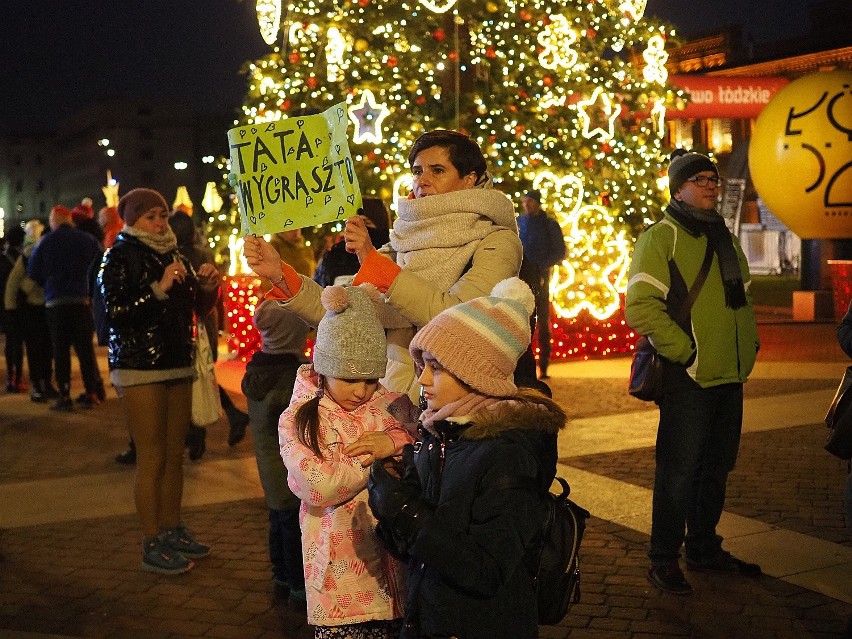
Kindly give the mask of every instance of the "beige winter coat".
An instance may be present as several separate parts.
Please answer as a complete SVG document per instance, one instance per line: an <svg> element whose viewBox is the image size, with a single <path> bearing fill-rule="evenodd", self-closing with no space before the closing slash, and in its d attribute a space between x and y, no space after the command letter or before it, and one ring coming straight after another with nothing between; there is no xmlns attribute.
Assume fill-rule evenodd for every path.
<svg viewBox="0 0 852 639"><path fill-rule="evenodd" d="M416 331L441 312L457 304L490 294L495 284L518 274L522 256L522 246L518 235L513 206L510 200L499 191L473 189L425 198L436 204L443 203L452 204L462 198L467 209L476 208L482 219L491 220L493 228L476 246L468 264L462 266L460 276L450 287L444 288L406 268L416 250L397 254L389 244L381 250L401 266L402 270L384 296L386 303L411 323L401 328L396 324L386 325L388 362L387 373L381 382L389 391L407 393L416 403L419 390L413 362L408 351L408 346ZM320 298L322 288L309 278L302 276L302 287L296 295L281 303L312 326L316 326L325 314ZM454 210L448 205L445 215L451 216ZM434 217L435 224L439 226L443 220Z"/></svg>

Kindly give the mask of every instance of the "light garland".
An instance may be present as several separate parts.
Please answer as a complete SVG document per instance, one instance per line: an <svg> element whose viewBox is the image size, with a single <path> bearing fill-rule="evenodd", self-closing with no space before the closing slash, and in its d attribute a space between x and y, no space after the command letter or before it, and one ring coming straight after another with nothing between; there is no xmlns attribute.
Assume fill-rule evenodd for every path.
<svg viewBox="0 0 852 639"><path fill-rule="evenodd" d="M577 64L579 53L570 47L577 41L577 35L570 26L566 18L562 15L549 16L550 22L538 35L537 40L543 49L538 57L539 61L544 68L553 70L558 69L571 69Z"/></svg>
<svg viewBox="0 0 852 639"><path fill-rule="evenodd" d="M644 17L646 0L534 0L521 4L490 1L461 6L454 0L356 0L343 4L326 0L308 0L287 7L287 45L245 66L248 90L240 124L275 120L303 109L327 108L345 97L355 129L353 155L364 194L380 196L394 210L411 189L407 154L414 140L429 129L461 127L472 134L485 153L496 186L517 200L541 174L547 208L556 215L565 234L568 259L555 272L554 357L598 355L629 351L620 304L630 247L636 231L658 214L665 200L661 142L665 131L665 109L683 95L665 85L665 46L674 33ZM625 47L646 57L645 74L629 55L616 53ZM460 74L460 123L455 123L455 70ZM210 233L224 243L228 232ZM441 15L455 8L458 16ZM325 230L307 228L306 234ZM234 219L220 213L216 219Z"/></svg>
<svg viewBox="0 0 852 639"><path fill-rule="evenodd" d="M441 4L436 3L429 0L419 0L422 5L431 11L435 13L441 14L446 12L450 9L456 4L457 0L448 0Z"/></svg>
<svg viewBox="0 0 852 639"><path fill-rule="evenodd" d="M646 62L646 66L643 70L643 76L646 82L651 83L664 84L669 76L665 64L669 56L665 49L665 41L663 37L659 35L654 35L649 39L647 47L643 53L643 57Z"/></svg>
<svg viewBox="0 0 852 639"><path fill-rule="evenodd" d="M257 0L256 7L256 12L261 35L263 39L268 45L272 45L276 42L279 29L282 9L281 0Z"/></svg>
<svg viewBox="0 0 852 639"><path fill-rule="evenodd" d="M582 311L586 311L599 321L613 316L620 304L619 294L626 290L626 275L629 262L630 242L625 229L616 229L614 217L607 208L600 205L584 204L585 191L583 180L577 175L558 176L549 171L543 171L533 179L533 187L541 191L546 210L553 212L562 230L566 248L566 259L552 270L551 287L554 308L559 318L574 318Z"/></svg>
<svg viewBox="0 0 852 639"><path fill-rule="evenodd" d="M327 33L328 41L325 47L327 70L327 80L330 82L336 82L343 79L341 74L346 52L346 42L340 31L337 27L330 27Z"/></svg>

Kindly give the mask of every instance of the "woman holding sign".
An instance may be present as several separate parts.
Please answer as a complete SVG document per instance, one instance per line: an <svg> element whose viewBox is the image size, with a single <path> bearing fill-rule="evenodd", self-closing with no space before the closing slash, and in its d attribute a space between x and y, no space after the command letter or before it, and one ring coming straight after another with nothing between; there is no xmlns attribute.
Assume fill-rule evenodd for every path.
<svg viewBox="0 0 852 639"><path fill-rule="evenodd" d="M478 145L469 137L456 131L436 130L425 134L416 140L409 155L409 163L413 176L413 189L407 200L400 201L389 244L378 250L373 247L363 218L348 218L344 235L347 249L358 256L361 267L352 284L371 283L385 296L378 308L387 336L388 368L382 382L390 391L406 393L415 401L419 392L414 366L407 347L416 332L440 312L462 302L488 295L496 283L518 274L522 253L513 204L506 195L493 189L484 157ZM321 287L280 260L273 247L260 237L246 236L244 248L246 260L255 273L270 280L275 287L265 297L276 299L314 327L325 313L320 300Z"/></svg>

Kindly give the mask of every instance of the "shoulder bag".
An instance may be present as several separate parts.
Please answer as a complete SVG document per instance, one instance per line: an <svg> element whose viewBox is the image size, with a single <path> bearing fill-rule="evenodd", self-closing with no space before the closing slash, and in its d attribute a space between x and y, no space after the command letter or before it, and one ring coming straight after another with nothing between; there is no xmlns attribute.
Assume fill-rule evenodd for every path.
<svg viewBox="0 0 852 639"><path fill-rule="evenodd" d="M663 379L663 358L656 350L647 337L643 336L637 341L631 367L628 390L629 394L643 401L658 401L662 395ZM712 261L713 251L708 239L705 256L700 270L688 293L687 298L674 319L679 323L687 317L707 277Z"/></svg>
<svg viewBox="0 0 852 639"><path fill-rule="evenodd" d="M830 431L824 448L830 453L844 460L852 460L852 366L846 368L846 370L830 406L824 420Z"/></svg>
<svg viewBox="0 0 852 639"><path fill-rule="evenodd" d="M207 426L218 421L222 413L222 409L217 380L215 376L214 365L210 342L208 338L205 326L202 322L198 322L194 356L195 378L192 385L192 424L196 426Z"/></svg>

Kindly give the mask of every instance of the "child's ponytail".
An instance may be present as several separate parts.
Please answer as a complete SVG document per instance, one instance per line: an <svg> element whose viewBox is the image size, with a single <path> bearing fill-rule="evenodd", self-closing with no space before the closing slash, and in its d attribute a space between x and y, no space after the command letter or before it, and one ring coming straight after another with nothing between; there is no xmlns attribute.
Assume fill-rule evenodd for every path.
<svg viewBox="0 0 852 639"><path fill-rule="evenodd" d="M320 423L319 412L319 404L322 396L322 392L311 399L302 404L295 412L294 419L298 439L301 444L311 449L317 457L323 458L319 440L319 427ZM325 381L321 375L319 378L319 386L322 390Z"/></svg>

